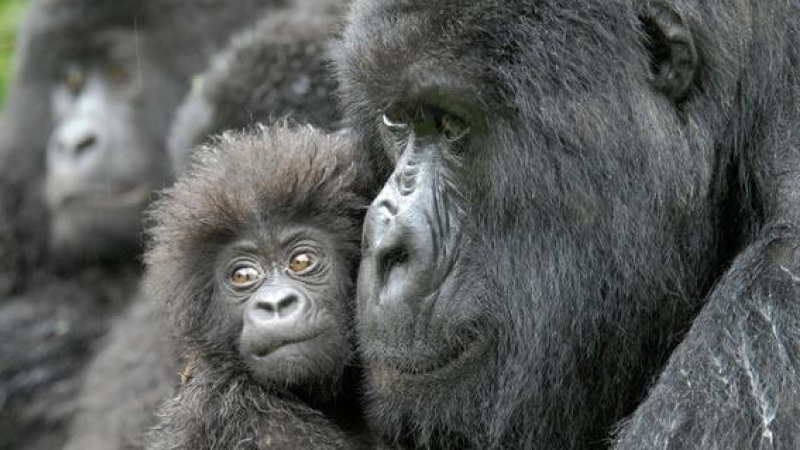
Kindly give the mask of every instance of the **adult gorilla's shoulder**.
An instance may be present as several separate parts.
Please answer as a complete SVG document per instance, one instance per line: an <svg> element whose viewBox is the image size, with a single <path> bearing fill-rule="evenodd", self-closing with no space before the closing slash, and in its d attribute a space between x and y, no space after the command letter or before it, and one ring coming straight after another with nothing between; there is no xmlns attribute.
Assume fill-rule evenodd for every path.
<svg viewBox="0 0 800 450"><path fill-rule="evenodd" d="M373 161L394 170L366 216L359 287L358 322L360 346L369 371L367 396L374 425L389 443L402 442L413 448L603 448L622 418L635 414L621 434L623 448L701 447L706 448L795 448L800 437L798 366L796 247L798 236L798 107L798 33L800 18L798 2L577 1L421 1L355 0L336 60L345 106ZM646 402L649 384L668 364Z"/></svg>

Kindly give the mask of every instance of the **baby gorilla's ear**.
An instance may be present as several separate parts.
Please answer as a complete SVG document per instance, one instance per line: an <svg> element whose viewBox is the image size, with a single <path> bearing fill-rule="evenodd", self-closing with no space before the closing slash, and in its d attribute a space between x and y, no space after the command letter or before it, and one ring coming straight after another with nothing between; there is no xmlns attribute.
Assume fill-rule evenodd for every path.
<svg viewBox="0 0 800 450"><path fill-rule="evenodd" d="M654 0L647 3L645 10L640 17L643 29L647 39L646 44L651 56L652 85L676 103L687 95L694 80L698 64L698 57L693 36L690 29L686 24L682 16L669 5L660 0Z"/></svg>

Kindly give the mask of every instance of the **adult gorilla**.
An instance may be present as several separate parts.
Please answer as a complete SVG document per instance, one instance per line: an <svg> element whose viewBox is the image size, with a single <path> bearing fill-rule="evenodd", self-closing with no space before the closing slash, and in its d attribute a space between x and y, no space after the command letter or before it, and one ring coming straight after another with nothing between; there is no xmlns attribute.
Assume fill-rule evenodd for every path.
<svg viewBox="0 0 800 450"><path fill-rule="evenodd" d="M140 213L149 199L151 190L167 182L170 174L164 143L170 116L189 86L190 75L201 69L208 53L225 41L232 30L251 20L254 11L270 1L222 2L178 0L162 1L41 0L34 2L22 31L20 52L0 143L0 319L0 344L4 361L0 369L0 447L51 448L59 441L64 421L71 411L82 368L96 340L106 330L109 318L118 312L135 287L140 270L136 256L139 249Z"/></svg>
<svg viewBox="0 0 800 450"><path fill-rule="evenodd" d="M462 2L363 0L354 2L337 59L345 104L373 157L393 166L393 172L368 213L359 288L358 318L361 348L369 369L368 385L372 422L388 442L428 448L603 448L621 419L634 415L621 434L621 448L797 448L800 444L800 413L798 249L798 93L800 13L797 2L591 1L564 0ZM663 372L648 398L648 383Z"/></svg>

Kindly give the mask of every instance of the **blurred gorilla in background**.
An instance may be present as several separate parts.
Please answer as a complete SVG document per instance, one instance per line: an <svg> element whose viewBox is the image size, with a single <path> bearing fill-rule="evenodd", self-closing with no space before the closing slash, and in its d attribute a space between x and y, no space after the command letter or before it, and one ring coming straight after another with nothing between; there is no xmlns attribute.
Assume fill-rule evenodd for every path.
<svg viewBox="0 0 800 450"><path fill-rule="evenodd" d="M327 47L328 38L336 31L343 1L336 0L296 0L289 8L270 14L258 24L234 38L230 46L214 58L209 68L199 79L193 90L178 109L169 136L168 145L175 169L179 173L188 160L191 149L224 131L245 129L254 123L269 121L288 115L297 123L307 123L330 131L339 125L338 105L335 97L336 83L328 68Z"/></svg>
<svg viewBox="0 0 800 450"><path fill-rule="evenodd" d="M263 0L234 1L148 0L34 0L21 32L20 46L0 140L0 305L0 343L9 350L0 371L0 448L51 448L63 439L63 424L73 408L81 370L92 351L94 341L107 329L109 317L117 314L134 290L141 268L136 254L140 248L140 215L153 190L166 184L172 176L164 144L171 116L190 86L189 80L233 31L252 21L265 6L283 2Z"/></svg>
<svg viewBox="0 0 800 450"><path fill-rule="evenodd" d="M181 107L170 132L170 151L182 166L194 145L215 140L211 137L226 130L249 128L253 123L287 115L323 128L331 129L338 123L333 79L326 70L325 48L327 39L338 23L339 1L298 0L283 8L270 9L258 23L237 34L228 46L215 57ZM176 357L158 318L159 312L155 303L140 295L131 309L116 320L104 346L90 365L78 402L79 406L66 448L70 450L109 449L139 444L142 432L154 422L156 406L173 393L179 370Z"/></svg>
<svg viewBox="0 0 800 450"><path fill-rule="evenodd" d="M372 190L349 135L326 135L310 126L288 127L282 124L249 133L230 133L195 154L189 169L154 208L153 248L147 252L148 272L145 278L148 297L162 302L182 351L189 356L190 371L178 394L161 408L149 450L230 448L273 449L366 449L364 422L359 405L361 376L355 355L352 325L361 224Z"/></svg>
<svg viewBox="0 0 800 450"><path fill-rule="evenodd" d="M797 1L587 0L497 1L355 0L337 59L346 111L371 158L390 170L365 220L357 318L360 349L368 371L368 415L386 442L411 448L572 449L608 448L623 418L616 448L800 449L800 132L800 5Z"/></svg>

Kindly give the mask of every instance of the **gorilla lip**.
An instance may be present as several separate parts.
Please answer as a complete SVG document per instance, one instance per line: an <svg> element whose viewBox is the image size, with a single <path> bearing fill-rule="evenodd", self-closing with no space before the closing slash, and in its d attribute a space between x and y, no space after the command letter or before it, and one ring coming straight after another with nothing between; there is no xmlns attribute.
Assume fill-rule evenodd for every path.
<svg viewBox="0 0 800 450"><path fill-rule="evenodd" d="M151 191L150 186L138 185L128 189L120 189L116 190L110 189L93 189L77 190L63 195L55 199L54 203L60 208L73 207L100 208L106 209L119 208L125 208L143 205L149 197Z"/></svg>
<svg viewBox="0 0 800 450"><path fill-rule="evenodd" d="M264 358L268 357L277 351L285 347L304 343L319 337L323 334L323 330L315 333L304 335L297 338L286 338L277 340L273 343L250 352L252 355L258 358Z"/></svg>

